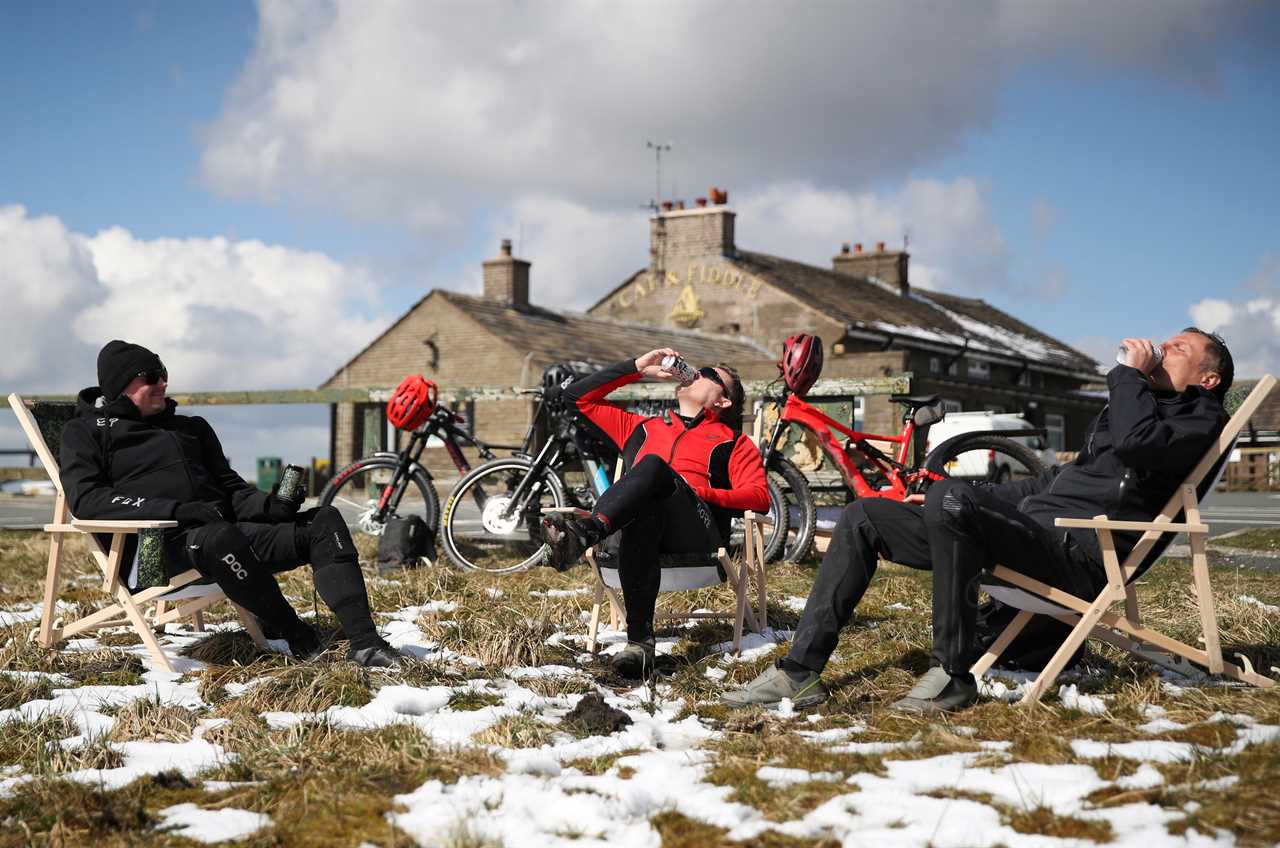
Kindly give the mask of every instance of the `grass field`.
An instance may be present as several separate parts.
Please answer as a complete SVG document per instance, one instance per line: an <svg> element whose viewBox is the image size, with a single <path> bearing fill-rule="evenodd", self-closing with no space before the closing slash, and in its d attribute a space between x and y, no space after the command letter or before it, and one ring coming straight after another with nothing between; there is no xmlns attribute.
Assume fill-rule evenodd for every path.
<svg viewBox="0 0 1280 848"><path fill-rule="evenodd" d="M946 720L926 721L885 711L927 666L930 640L928 575L885 563L824 676L834 697L805 713L729 712L716 703L720 692L750 680L780 649L755 636L741 658L728 656L729 625L704 623L664 634L665 674L654 686L633 687L611 677L604 660L583 653L584 618L591 607L585 568L563 575L544 569L498 578L427 567L393 579L367 578L383 633L424 660L400 674L369 673L343 662L341 641L319 661L301 665L280 654L259 654L219 604L207 618L223 628L209 636L172 627L163 641L182 659L176 676L151 671L133 634L120 629L46 651L26 639L44 570L45 542L36 534L0 534L0 845L196 845L198 840L239 835L238 845L333 846L635 845L639 846L1022 845L1273 845L1280 840L1280 693L1174 676L1096 644L1041 707L1023 710L1008 703L1027 676L998 673L979 704ZM1219 567L1213 571L1226 652L1247 654L1260 671L1280 664L1280 584L1267 573ZM1172 560L1152 571L1139 588L1148 619L1194 642L1198 618L1183 564ZM769 573L770 623L779 635L794 627L817 563L779 565ZM599 693L632 722L610 735L565 715L588 693ZM67 604L99 603L89 557L75 548ZM313 610L309 570L287 575L284 588L300 609ZM723 587L671 598L689 608L728 604ZM316 624L331 632L336 624L321 605ZM605 650L617 648L620 634L608 633Z"/></svg>

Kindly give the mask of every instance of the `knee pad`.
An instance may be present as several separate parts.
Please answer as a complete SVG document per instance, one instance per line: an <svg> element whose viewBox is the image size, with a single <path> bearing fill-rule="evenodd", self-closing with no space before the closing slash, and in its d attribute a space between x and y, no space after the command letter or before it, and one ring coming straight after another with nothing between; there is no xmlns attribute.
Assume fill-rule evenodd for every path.
<svg viewBox="0 0 1280 848"><path fill-rule="evenodd" d="M313 566L317 564L316 560L333 561L340 559L357 559L357 553L348 527L340 512L335 507L327 506L317 510L306 528L306 535Z"/></svg>
<svg viewBox="0 0 1280 848"><path fill-rule="evenodd" d="M946 524L958 528L967 526L976 510L970 485L962 481L946 480L929 489L925 504L925 517L927 522L935 524Z"/></svg>
<svg viewBox="0 0 1280 848"><path fill-rule="evenodd" d="M218 522L203 526L197 542L198 550L194 552L202 572L224 570L240 581L248 580L259 568L260 564L247 538L230 522Z"/></svg>

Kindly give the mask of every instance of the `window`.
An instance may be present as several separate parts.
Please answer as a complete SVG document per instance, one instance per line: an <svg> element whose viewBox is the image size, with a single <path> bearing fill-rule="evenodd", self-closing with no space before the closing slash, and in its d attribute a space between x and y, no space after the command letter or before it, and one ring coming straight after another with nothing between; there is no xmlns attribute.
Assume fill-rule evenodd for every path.
<svg viewBox="0 0 1280 848"><path fill-rule="evenodd" d="M929 358L929 372L932 374L940 374L942 370L941 358L935 356Z"/></svg>
<svg viewBox="0 0 1280 848"><path fill-rule="evenodd" d="M865 417L864 412L865 405L863 396L858 396L853 399L852 422L852 429L861 432L863 429Z"/></svg>
<svg viewBox="0 0 1280 848"><path fill-rule="evenodd" d="M958 361L952 361L947 368L947 374L950 376L957 376L958 372Z"/></svg>
<svg viewBox="0 0 1280 848"><path fill-rule="evenodd" d="M982 360L968 359L966 371L968 377L972 379L990 379L991 371L989 362Z"/></svg>
<svg viewBox="0 0 1280 848"><path fill-rule="evenodd" d="M1031 387L1031 372L1028 370L1023 370L1019 375L1017 385L1021 387Z"/></svg>
<svg viewBox="0 0 1280 848"><path fill-rule="evenodd" d="M1044 425L1046 432L1048 445L1050 449L1061 452L1066 450L1065 431L1065 419L1063 415L1057 414L1046 414L1044 418Z"/></svg>
<svg viewBox="0 0 1280 848"><path fill-rule="evenodd" d="M942 405L944 413L957 413L963 411L963 405L959 400L944 399Z"/></svg>

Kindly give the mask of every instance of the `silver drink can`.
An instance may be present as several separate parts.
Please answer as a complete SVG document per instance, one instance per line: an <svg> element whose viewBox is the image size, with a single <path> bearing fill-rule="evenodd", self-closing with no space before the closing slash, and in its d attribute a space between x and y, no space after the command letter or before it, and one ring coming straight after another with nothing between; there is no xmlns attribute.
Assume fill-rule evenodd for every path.
<svg viewBox="0 0 1280 848"><path fill-rule="evenodd" d="M139 589L162 585L167 582L164 566L163 548L164 544L164 531L160 529L141 529L139 533L138 546L135 566L137 570L136 583Z"/></svg>
<svg viewBox="0 0 1280 848"><path fill-rule="evenodd" d="M304 484L306 477L306 471L303 467L291 464L286 466L283 472L275 495L281 500L292 502L301 501L304 497Z"/></svg>
<svg viewBox="0 0 1280 848"><path fill-rule="evenodd" d="M1123 344L1119 346L1116 358L1117 363L1123 365L1127 364L1127 358L1128 350ZM1161 346L1153 346L1153 352L1156 365L1161 364L1163 357L1163 350Z"/></svg>
<svg viewBox="0 0 1280 848"><path fill-rule="evenodd" d="M681 384L686 386L691 384L698 378L698 372L681 357L670 355L663 357L660 364L662 369L667 371L675 376Z"/></svg>

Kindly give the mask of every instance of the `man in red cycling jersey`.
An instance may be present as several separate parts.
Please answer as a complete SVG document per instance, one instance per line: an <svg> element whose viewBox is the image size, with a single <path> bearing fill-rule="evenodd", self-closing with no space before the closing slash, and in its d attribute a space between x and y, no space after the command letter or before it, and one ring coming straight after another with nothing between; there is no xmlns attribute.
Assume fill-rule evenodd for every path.
<svg viewBox="0 0 1280 848"><path fill-rule="evenodd" d="M663 553L713 553L727 541L732 514L746 510L768 511L769 503L765 473L757 447L739 431L744 392L736 372L724 365L701 367L693 383L676 388L677 409L652 418L634 414L604 400L613 390L646 377L673 380L675 376L661 367L662 359L677 352L665 347L613 365L569 385L563 394L594 427L622 451L625 473L603 493L590 516L559 513L544 518L543 535L551 550L551 565L564 569L578 560L586 549L619 532L618 570L627 612L628 646L613 658L613 667L620 676L642 678L652 669L655 649L653 619L661 578L658 556Z"/></svg>

